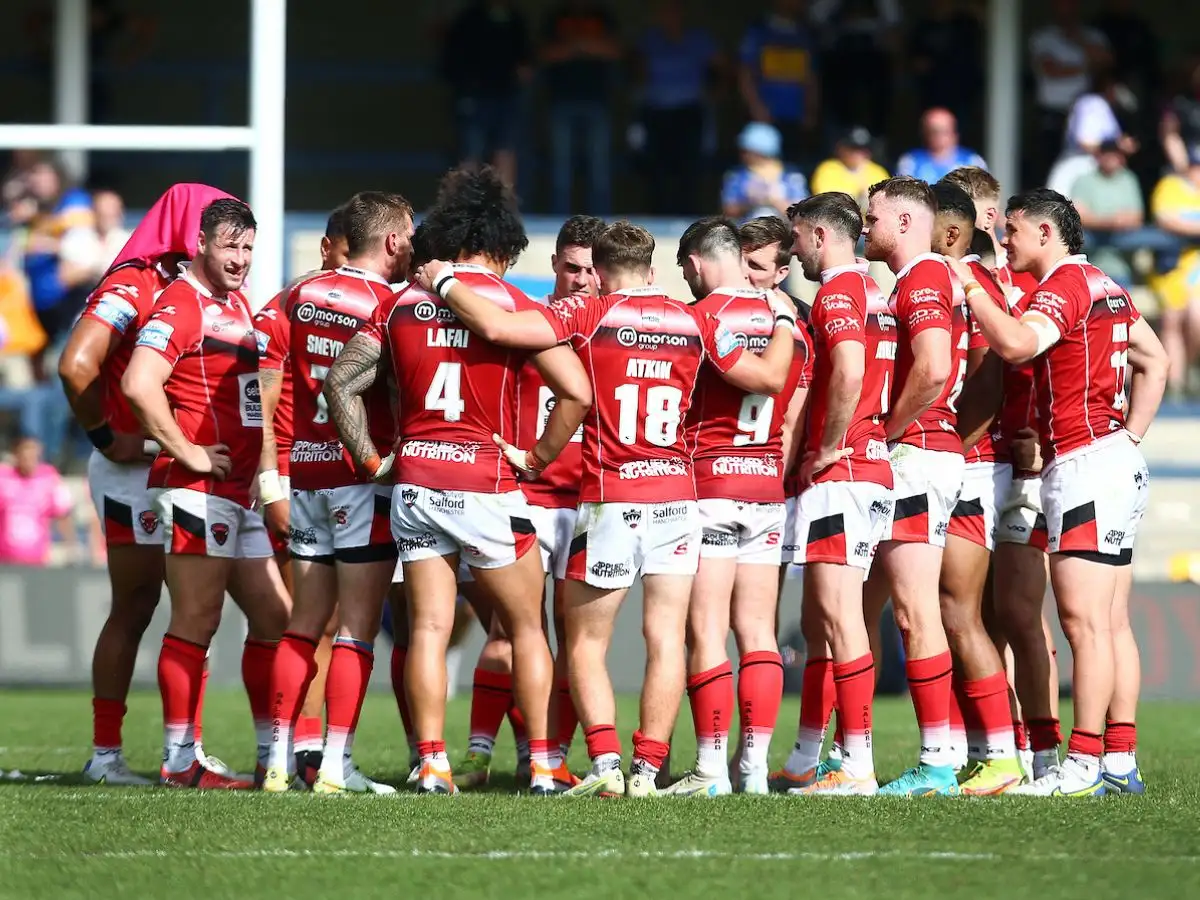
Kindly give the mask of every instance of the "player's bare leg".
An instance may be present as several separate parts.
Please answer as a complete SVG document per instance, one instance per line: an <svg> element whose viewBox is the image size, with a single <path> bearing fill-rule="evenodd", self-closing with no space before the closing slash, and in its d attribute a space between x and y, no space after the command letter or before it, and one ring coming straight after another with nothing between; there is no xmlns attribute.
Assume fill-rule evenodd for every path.
<svg viewBox="0 0 1200 900"><path fill-rule="evenodd" d="M567 794L579 796L619 796L624 793L625 783L621 768L621 747L616 725L616 703L606 661L616 616L628 591L624 588L614 590L597 588L570 578L566 583L564 612L569 677L572 696L584 733L592 769L584 781Z"/></svg>
<svg viewBox="0 0 1200 900"><path fill-rule="evenodd" d="M995 552L994 590L998 614L1013 653L1015 665L1014 682L1033 752L1032 771L1026 773L1034 780L1058 764L1058 748L1061 741L1061 731L1054 704L1057 699L1057 678L1044 625L1042 611L1047 585L1047 556L1040 549L1025 544L999 543Z"/></svg>
<svg viewBox="0 0 1200 900"><path fill-rule="evenodd" d="M379 794L394 794L394 789L365 777L354 764L352 756L354 737L374 663L374 643L379 631L383 603L391 581L395 563L394 558L350 563L339 561L335 563L339 628L333 644L326 695L328 724L320 771L313 792L341 793L345 791Z"/></svg>
<svg viewBox="0 0 1200 900"><path fill-rule="evenodd" d="M417 790L423 793L452 793L456 792L445 747L444 733L447 687L445 657L454 623L458 560L458 553L404 564L404 586L408 607L408 649L405 662L405 689L418 747L420 770Z"/></svg>
<svg viewBox="0 0 1200 900"><path fill-rule="evenodd" d="M773 790L784 792L793 788L806 787L825 774L825 770L818 772L821 751L835 701L832 651L828 640L827 616L815 592L830 590L828 566L823 564L804 565L804 587L800 623L807 650L801 688L801 706L795 742L783 768L772 773L770 779ZM834 595L828 602L836 603L838 598Z"/></svg>
<svg viewBox="0 0 1200 900"><path fill-rule="evenodd" d="M164 555L161 545L131 545L108 546L108 568L113 604L96 642L92 664L93 698L93 754L84 769L84 776L90 780L112 784L152 784L148 780L129 772L122 753L122 729L128 695L140 643L161 598L164 576Z"/></svg>
<svg viewBox="0 0 1200 900"><path fill-rule="evenodd" d="M565 605L566 583L564 579L554 579L553 614L556 649L554 660L555 696L552 701L552 723L562 757L565 763L579 722L570 688L565 617Z"/></svg>
<svg viewBox="0 0 1200 900"><path fill-rule="evenodd" d="M294 744L299 737L299 722L305 697L314 692L313 685L319 670L317 655L321 641L331 625L336 604L338 586L336 572L332 562L296 558L291 563L293 578L293 607L290 620L282 636L276 653L272 675L272 712L273 732L265 785L268 790L285 790L295 761ZM322 688L316 714L324 704L324 693Z"/></svg>
<svg viewBox="0 0 1200 900"><path fill-rule="evenodd" d="M875 662L877 680L884 658L884 653L882 641L882 614L891 596L891 588L881 565L877 563L872 566L870 574L863 587L863 612L872 658Z"/></svg>
<svg viewBox="0 0 1200 900"><path fill-rule="evenodd" d="M955 534L947 534L940 578L940 600L942 621L961 682L963 711L967 725L966 769L962 781L965 793L979 795L1002 793L1022 780L1013 733L1007 681L1002 660L984 625L982 610L991 554L986 547Z"/></svg>
<svg viewBox="0 0 1200 900"><path fill-rule="evenodd" d="M1129 619L1129 600L1133 579L1132 564L1117 568L1117 584L1112 613L1112 626L1114 649L1114 685L1104 733L1104 754L1102 763L1107 790L1143 794L1145 787L1136 758L1136 713L1141 684L1140 652Z"/></svg>
<svg viewBox="0 0 1200 900"><path fill-rule="evenodd" d="M557 739L550 739L550 702L553 689L553 662L544 627L544 593L545 575L542 569L540 554L535 550L522 555L511 565L490 569L472 569L476 583L495 600L495 613L512 645L514 699L528 732L531 760L531 791L535 793L555 793L554 774L562 765Z"/></svg>
<svg viewBox="0 0 1200 900"><path fill-rule="evenodd" d="M220 621L226 586L233 567L234 560L195 555L168 554L165 565L166 582L171 595L171 615L158 661L158 680L163 701L164 749L161 779L165 785L180 787L250 789L252 782L230 778L207 769L197 758L194 726L207 650Z"/></svg>
<svg viewBox="0 0 1200 900"><path fill-rule="evenodd" d="M949 648L941 621L938 584L943 549L927 543L885 541L878 546L877 561L890 584L897 625L904 639L909 688L921 735L921 748L918 767L881 790L885 793L907 792L908 774L914 771L926 781L937 784L939 793L958 793L949 748L949 708L951 684L951 666Z"/></svg>
<svg viewBox="0 0 1200 900"><path fill-rule="evenodd" d="M738 567L736 557L701 557L697 574L692 583L686 623L687 645L687 689L697 744L697 755L694 770L674 786L674 792L689 793L704 790L714 795L731 793L728 771L728 741L734 706L734 694L732 668L726 649L730 626L731 604ZM769 573L774 582L775 571L773 566ZM665 742L671 742L669 731Z"/></svg>
<svg viewBox="0 0 1200 900"><path fill-rule="evenodd" d="M782 697L783 667L778 647L776 623L778 610L779 588L776 566L761 564L742 564L737 567L732 596L731 621L740 659L737 687L741 737L739 766L741 792L757 794L766 793L769 770L767 756Z"/></svg>
<svg viewBox="0 0 1200 900"><path fill-rule="evenodd" d="M403 585L394 574L392 583L389 587L387 598L393 644L390 669L391 683L408 750L408 784L416 784L420 773L419 755L413 722L405 684L405 675L409 638L409 613ZM401 564L397 563L397 569L402 572Z"/></svg>

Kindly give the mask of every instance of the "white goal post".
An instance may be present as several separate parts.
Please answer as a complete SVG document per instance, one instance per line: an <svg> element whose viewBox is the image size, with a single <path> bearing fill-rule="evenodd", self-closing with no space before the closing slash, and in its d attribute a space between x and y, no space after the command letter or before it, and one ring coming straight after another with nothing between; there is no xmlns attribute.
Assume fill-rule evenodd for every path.
<svg viewBox="0 0 1200 900"><path fill-rule="evenodd" d="M0 124L0 149L38 149L63 151L65 167L78 177L86 173L86 150L167 151L219 151L239 149L249 150L249 201L259 224L249 289L254 308L262 307L284 282L284 130L286 59L286 0L251 0L250 93L250 124L244 127L194 126L90 125L86 124L89 71L88 46L88 0L57 0L55 38L55 124Z"/></svg>

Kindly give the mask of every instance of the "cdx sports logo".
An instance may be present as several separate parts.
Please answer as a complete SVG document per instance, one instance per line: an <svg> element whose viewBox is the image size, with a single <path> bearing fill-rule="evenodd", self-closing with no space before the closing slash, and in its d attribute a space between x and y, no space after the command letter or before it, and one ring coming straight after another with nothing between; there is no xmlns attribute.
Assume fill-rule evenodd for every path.
<svg viewBox="0 0 1200 900"><path fill-rule="evenodd" d="M646 333L642 333L630 325L617 328L616 335L617 342L624 347L687 346L688 342L687 338L681 335Z"/></svg>

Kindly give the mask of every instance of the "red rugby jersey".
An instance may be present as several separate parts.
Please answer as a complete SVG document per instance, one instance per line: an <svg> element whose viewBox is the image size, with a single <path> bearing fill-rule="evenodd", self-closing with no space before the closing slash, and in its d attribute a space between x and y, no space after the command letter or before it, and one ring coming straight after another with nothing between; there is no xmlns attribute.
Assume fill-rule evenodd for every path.
<svg viewBox="0 0 1200 900"><path fill-rule="evenodd" d="M992 426L966 454L966 463L994 462L1008 459L1009 453L1006 438L998 426L1000 418L998 414ZM971 270L976 280L1000 309L1010 313L1009 300L1005 294L1000 281L983 263L978 255L970 255L962 259ZM968 307L968 350L985 349L989 346L974 316L969 315Z"/></svg>

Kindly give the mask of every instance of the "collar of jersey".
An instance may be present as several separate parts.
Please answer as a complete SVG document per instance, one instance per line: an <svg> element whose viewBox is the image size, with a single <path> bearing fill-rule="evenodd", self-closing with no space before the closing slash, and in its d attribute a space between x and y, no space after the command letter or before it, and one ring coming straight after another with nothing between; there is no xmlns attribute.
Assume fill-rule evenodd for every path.
<svg viewBox="0 0 1200 900"><path fill-rule="evenodd" d="M895 277L898 280L904 277L920 262L928 260L933 260L942 261L942 256L931 251L919 255L915 257L897 273Z"/></svg>
<svg viewBox="0 0 1200 900"><path fill-rule="evenodd" d="M822 271L820 274L822 284L841 274L852 272L865 275L868 271L869 267L869 263L865 261L858 261L857 258L855 263L831 267Z"/></svg>
<svg viewBox="0 0 1200 900"><path fill-rule="evenodd" d="M451 263L454 272L473 272L486 275L495 278L499 278L494 271L484 266L478 264L461 262Z"/></svg>
<svg viewBox="0 0 1200 900"><path fill-rule="evenodd" d="M338 274L354 277L360 277L366 280L385 285L389 284L387 281L376 273L363 269L346 265L342 265L336 270Z"/></svg>
<svg viewBox="0 0 1200 900"><path fill-rule="evenodd" d="M978 254L970 253L961 258L960 262L967 264L974 262L977 263L982 263L982 257Z"/></svg>
<svg viewBox="0 0 1200 900"><path fill-rule="evenodd" d="M1061 259L1052 266L1046 273L1041 282L1043 282L1060 267L1069 264L1083 265L1089 263L1086 254L1075 254L1069 255Z"/></svg>
<svg viewBox="0 0 1200 900"><path fill-rule="evenodd" d="M639 287L629 288L613 291L613 294L625 296L664 296L666 295L662 288L652 284Z"/></svg>
<svg viewBox="0 0 1200 900"><path fill-rule="evenodd" d="M201 284L191 275L190 268L190 264L180 264L180 277L186 281L200 294L219 303L223 303L228 302L229 297L219 298Z"/></svg>
<svg viewBox="0 0 1200 900"><path fill-rule="evenodd" d="M734 287L722 286L710 292L710 296L719 294L737 297L765 298L765 291L753 287L741 286Z"/></svg>

